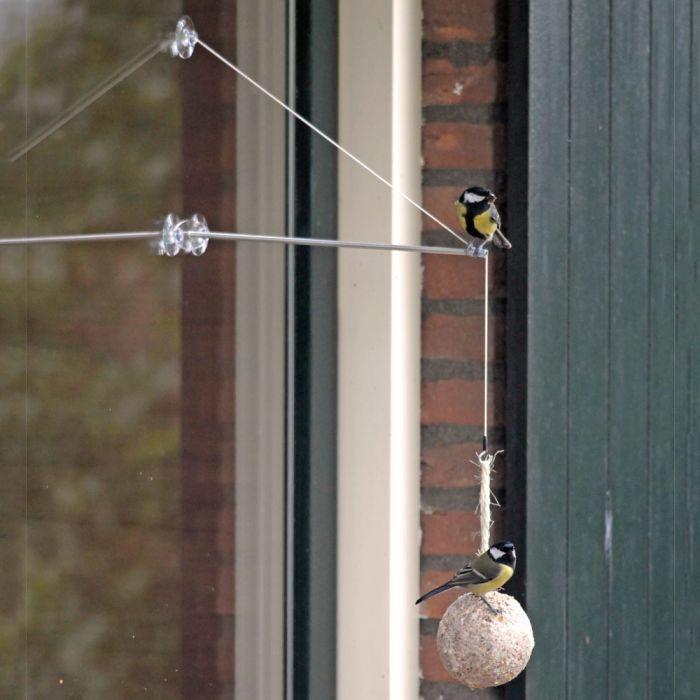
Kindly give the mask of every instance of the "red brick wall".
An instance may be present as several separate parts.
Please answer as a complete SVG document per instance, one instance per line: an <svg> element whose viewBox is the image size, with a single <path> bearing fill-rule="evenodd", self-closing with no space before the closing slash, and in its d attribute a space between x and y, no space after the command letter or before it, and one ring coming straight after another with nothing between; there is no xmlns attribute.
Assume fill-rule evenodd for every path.
<svg viewBox="0 0 700 700"><path fill-rule="evenodd" d="M422 351L422 505L421 592L449 579L478 545L478 522L474 511L477 499L476 468L468 462L481 449L483 370L483 262L456 257L424 256ZM504 194L505 140L506 2L497 0L425 0L423 34L423 197L425 205L443 220L457 226L453 202L465 187L478 184L489 187L499 195ZM490 257L490 393L489 433L492 449L503 447L504 349L504 252L496 251ZM441 697L457 698L488 697L498 691L471 691L452 682L438 659L435 638L439 618L458 593L446 593L423 604L421 608L421 695L426 700ZM449 234L439 232L426 217L423 236L426 244L448 244ZM493 487L503 503L503 462L499 463ZM495 536L499 534L501 517L496 513ZM506 202L498 200L503 214Z"/></svg>

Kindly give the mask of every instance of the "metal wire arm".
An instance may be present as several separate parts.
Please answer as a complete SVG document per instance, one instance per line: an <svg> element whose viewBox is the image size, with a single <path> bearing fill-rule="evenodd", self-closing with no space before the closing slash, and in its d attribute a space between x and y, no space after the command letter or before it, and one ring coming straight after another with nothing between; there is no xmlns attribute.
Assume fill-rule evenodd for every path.
<svg viewBox="0 0 700 700"><path fill-rule="evenodd" d="M323 239L231 232L217 232L209 231L205 218L200 214L195 214L189 219L182 219L171 213L166 216L161 231L118 232L26 237L10 237L0 238L0 245L22 245L64 243L97 242L142 239L158 239L158 253L167 256L174 256L180 253L202 255L206 250L209 240L213 239L335 248L364 249L412 252L426 254L453 255L486 258L488 254L487 250L470 243L465 247L447 247L329 239Z"/></svg>

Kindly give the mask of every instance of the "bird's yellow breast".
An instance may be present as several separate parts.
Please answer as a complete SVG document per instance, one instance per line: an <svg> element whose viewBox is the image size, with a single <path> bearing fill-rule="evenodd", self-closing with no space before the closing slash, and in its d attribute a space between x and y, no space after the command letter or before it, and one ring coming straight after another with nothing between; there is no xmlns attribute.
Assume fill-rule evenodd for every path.
<svg viewBox="0 0 700 700"><path fill-rule="evenodd" d="M483 235L490 236L496 231L497 225L492 219L490 210L488 208L483 212L475 216L473 220L475 228Z"/></svg>
<svg viewBox="0 0 700 700"><path fill-rule="evenodd" d="M499 565L501 569L496 577L483 583L476 584L472 584L464 587L470 592L479 595L496 590L504 585L512 576L514 571L511 567L504 564Z"/></svg>

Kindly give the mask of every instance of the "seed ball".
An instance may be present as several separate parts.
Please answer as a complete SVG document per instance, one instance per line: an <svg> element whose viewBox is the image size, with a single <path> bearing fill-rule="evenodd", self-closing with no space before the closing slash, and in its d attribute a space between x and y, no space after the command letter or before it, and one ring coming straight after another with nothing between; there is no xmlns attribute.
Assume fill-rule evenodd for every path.
<svg viewBox="0 0 700 700"><path fill-rule="evenodd" d="M461 683L473 689L490 687L504 684L519 675L528 663L534 646L534 638L531 624L527 615L518 602L511 596L498 592L491 592L483 596L493 608L497 610L497 615L490 610L483 600L473 594L465 594L456 599L447 610L440 622L437 637L437 645L440 658L446 670Z"/></svg>

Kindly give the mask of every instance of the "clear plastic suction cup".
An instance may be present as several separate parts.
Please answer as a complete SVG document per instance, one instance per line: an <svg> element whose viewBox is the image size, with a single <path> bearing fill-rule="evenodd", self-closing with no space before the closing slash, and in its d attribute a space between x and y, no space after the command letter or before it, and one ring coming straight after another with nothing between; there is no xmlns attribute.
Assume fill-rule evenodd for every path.
<svg viewBox="0 0 700 700"><path fill-rule="evenodd" d="M206 251L209 240L206 235L209 231L206 219L200 214L194 214L191 219L180 219L175 214L169 213L165 218L162 229L161 238L158 245L158 254L170 257L174 257L181 252L199 257Z"/></svg>
<svg viewBox="0 0 700 700"><path fill-rule="evenodd" d="M171 48L171 52L173 56L179 56L180 58L187 59L191 57L198 40L198 36L191 18L185 15L178 20Z"/></svg>

